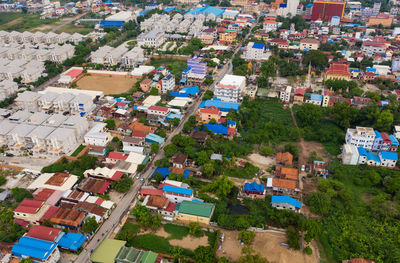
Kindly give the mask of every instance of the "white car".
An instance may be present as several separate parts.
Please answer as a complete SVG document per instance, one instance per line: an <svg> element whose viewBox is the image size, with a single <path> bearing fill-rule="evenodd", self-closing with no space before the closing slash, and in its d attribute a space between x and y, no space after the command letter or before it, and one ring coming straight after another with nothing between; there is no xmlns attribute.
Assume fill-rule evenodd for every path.
<svg viewBox="0 0 400 263"><path fill-rule="evenodd" d="M305 165L302 165L301 167L301 171L304 172L305 170Z"/></svg>

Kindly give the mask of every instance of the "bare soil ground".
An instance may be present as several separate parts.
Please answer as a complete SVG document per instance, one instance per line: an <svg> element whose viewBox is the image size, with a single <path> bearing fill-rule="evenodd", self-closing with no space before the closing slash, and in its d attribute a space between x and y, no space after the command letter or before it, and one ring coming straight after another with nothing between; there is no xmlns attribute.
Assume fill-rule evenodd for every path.
<svg viewBox="0 0 400 263"><path fill-rule="evenodd" d="M249 181L249 179L245 179L233 177L228 177L230 180L234 182L235 186L240 187L244 185L245 181Z"/></svg>
<svg viewBox="0 0 400 263"><path fill-rule="evenodd" d="M169 243L174 246L180 246L180 247L194 251L197 247L202 246L207 246L208 244L208 239L206 235L205 235L202 237L198 238L188 235L181 240L173 239L174 240L169 240Z"/></svg>
<svg viewBox="0 0 400 263"><path fill-rule="evenodd" d="M256 153L252 153L246 158L250 161L249 162L261 169L265 170L272 167L274 164L275 166L275 161L274 157L266 157Z"/></svg>
<svg viewBox="0 0 400 263"><path fill-rule="evenodd" d="M79 89L86 90L103 91L105 95L112 94L118 94L126 92L130 90L137 80L133 78L116 77L110 76L89 75L84 77L77 81L77 88Z"/></svg>
<svg viewBox="0 0 400 263"><path fill-rule="evenodd" d="M313 243L311 246L313 250L313 254L309 256L299 251L292 250L284 246L279 245L280 242L286 243L286 237L284 234L272 233L256 233L256 236L253 242L252 248L253 248L255 252L268 259L270 263L318 263L317 249ZM237 238L238 231L222 231L225 235L225 240L222 246L221 250L217 251L217 256L220 257L224 256L233 261L237 261L240 257L243 246L241 246Z"/></svg>
<svg viewBox="0 0 400 263"><path fill-rule="evenodd" d="M20 18L15 19L5 24L5 26L10 26L20 23L22 20L21 16Z"/></svg>
<svg viewBox="0 0 400 263"><path fill-rule="evenodd" d="M302 150L301 154L305 160L303 161L307 162L308 160L308 158L311 152L315 151L317 154L317 156L322 158L326 161L329 161L329 157L326 152L321 143L316 142L304 141L304 146L300 148ZM304 164L305 163L299 162L300 164Z"/></svg>

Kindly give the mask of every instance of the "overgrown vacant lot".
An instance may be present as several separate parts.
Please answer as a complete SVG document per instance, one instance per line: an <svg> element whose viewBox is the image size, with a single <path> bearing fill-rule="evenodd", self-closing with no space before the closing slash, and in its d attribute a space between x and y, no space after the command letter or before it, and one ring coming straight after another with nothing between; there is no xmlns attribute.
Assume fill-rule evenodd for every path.
<svg viewBox="0 0 400 263"><path fill-rule="evenodd" d="M162 65L163 65L167 66L173 75L179 74L180 73L187 68L187 64L186 60L177 59L169 58L152 58L149 64L157 68L158 67Z"/></svg>
<svg viewBox="0 0 400 263"><path fill-rule="evenodd" d="M0 16L0 30L13 31L17 31L21 32L30 30L43 25L48 25L56 23L59 20L53 19L40 19L39 15L37 14L12 13L6 13L2 12Z"/></svg>
<svg viewBox="0 0 400 263"><path fill-rule="evenodd" d="M87 90L102 91L105 95L112 94L119 94L124 93L129 91L136 82L136 78L130 78L110 76L86 75L77 81L77 89Z"/></svg>

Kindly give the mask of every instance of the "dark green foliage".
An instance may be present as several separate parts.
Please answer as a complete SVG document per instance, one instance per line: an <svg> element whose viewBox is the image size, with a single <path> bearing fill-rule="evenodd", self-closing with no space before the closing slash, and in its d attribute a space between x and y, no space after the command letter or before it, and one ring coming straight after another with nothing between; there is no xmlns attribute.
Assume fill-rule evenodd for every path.
<svg viewBox="0 0 400 263"><path fill-rule="evenodd" d="M226 176L233 177L252 179L255 175L259 170L259 168L255 166L250 163L246 163L244 167L245 168L238 168L240 169L232 168L226 168L224 173Z"/></svg>
<svg viewBox="0 0 400 263"><path fill-rule="evenodd" d="M83 176L83 172L89 169L91 169L95 167L97 161L97 157L90 156L86 154L82 156L77 159L79 160L68 162L68 160L64 158L59 162L53 164L46 167L42 168L41 172L43 173L47 173L64 172L66 171L79 176Z"/></svg>
<svg viewBox="0 0 400 263"><path fill-rule="evenodd" d="M140 226L135 224L129 223L131 222L126 222L120 231L116 236L116 239L120 240L124 240L128 242L130 242L136 235L140 230Z"/></svg>
<svg viewBox="0 0 400 263"><path fill-rule="evenodd" d="M16 187L11 190L11 191L14 198L16 202L20 202L24 200L26 198L33 198L32 193L27 190L24 188L20 188Z"/></svg>
<svg viewBox="0 0 400 263"><path fill-rule="evenodd" d="M86 146L81 144L71 155L72 157L76 157Z"/></svg>
<svg viewBox="0 0 400 263"><path fill-rule="evenodd" d="M128 192L133 183L133 179L128 177L125 174L123 177L116 181L111 184L112 188L116 190L117 192L124 193Z"/></svg>
<svg viewBox="0 0 400 263"><path fill-rule="evenodd" d="M94 216L87 219L86 220L83 224L82 226L82 230L87 233L92 233L98 228L98 224Z"/></svg>
<svg viewBox="0 0 400 263"><path fill-rule="evenodd" d="M319 69L323 69L327 67L328 66L328 62L327 55L322 52L323 51L315 50L310 50L304 55L303 60L303 64L308 66L311 63L312 66Z"/></svg>
<svg viewBox="0 0 400 263"><path fill-rule="evenodd" d="M207 247L203 246L198 246L194 251L194 257L196 261L196 262L213 263L215 259L214 251L212 247L208 246Z"/></svg>
<svg viewBox="0 0 400 263"><path fill-rule="evenodd" d="M181 49L180 48L180 52L185 55L191 55L195 52L199 50L205 46L201 41L200 39L196 38L192 38L187 46L186 46Z"/></svg>
<svg viewBox="0 0 400 263"><path fill-rule="evenodd" d="M300 243L299 238L300 240L300 235L298 230L291 226L289 226L286 231L287 238L289 247L294 249L296 250L300 249Z"/></svg>
<svg viewBox="0 0 400 263"><path fill-rule="evenodd" d="M13 218L13 209L9 207L3 206L5 207L0 207L0 241L5 242L12 243L18 240L25 232L18 224L14 223Z"/></svg>
<svg viewBox="0 0 400 263"><path fill-rule="evenodd" d="M161 216L159 215L152 215L148 209L144 206L141 205L137 205L133 210L133 214L136 218L136 220L140 226L146 228L150 228L154 230L158 229L161 225Z"/></svg>
<svg viewBox="0 0 400 263"><path fill-rule="evenodd" d="M4 185L7 181L7 179L2 175L0 175L0 186Z"/></svg>
<svg viewBox="0 0 400 263"><path fill-rule="evenodd" d="M105 121L106 125L106 128L112 130L114 130L116 127L115 120L111 119L109 119Z"/></svg>
<svg viewBox="0 0 400 263"><path fill-rule="evenodd" d="M172 224L165 224L164 227L165 232L169 233L170 235L171 236L167 238L170 239L182 239L189 234L190 228L190 224L188 229L188 227Z"/></svg>

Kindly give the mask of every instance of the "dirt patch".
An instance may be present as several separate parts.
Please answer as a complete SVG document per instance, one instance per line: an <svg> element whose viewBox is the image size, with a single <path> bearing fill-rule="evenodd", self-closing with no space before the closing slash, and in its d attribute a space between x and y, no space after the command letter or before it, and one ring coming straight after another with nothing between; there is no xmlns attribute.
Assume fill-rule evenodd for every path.
<svg viewBox="0 0 400 263"><path fill-rule="evenodd" d="M199 238L188 235L181 240L173 239L174 240L169 240L169 243L174 246L180 246L180 247L194 251L197 247L202 246L207 246L208 244L208 239L206 235L203 235L205 236Z"/></svg>
<svg viewBox="0 0 400 263"><path fill-rule="evenodd" d="M324 161L329 161L329 157L324 148L322 144L317 142L303 141L301 141L298 146L301 152L299 158L299 165L306 164L308 161L309 156L311 152L315 151L316 152L318 157L320 157L324 159Z"/></svg>
<svg viewBox="0 0 400 263"><path fill-rule="evenodd" d="M247 158L249 162L261 169L265 170L272 167L274 164L275 166L275 161L274 157L266 157L256 153L251 153Z"/></svg>
<svg viewBox="0 0 400 263"><path fill-rule="evenodd" d="M168 233L164 230L164 226L162 226L162 227L158 229L155 233L155 235L165 238L167 238L171 235Z"/></svg>
<svg viewBox="0 0 400 263"><path fill-rule="evenodd" d="M22 22L22 18L21 17L16 19L15 19L5 24L5 26L11 26L19 23Z"/></svg>
<svg viewBox="0 0 400 263"><path fill-rule="evenodd" d="M136 82L135 78L120 77L110 76L88 75L83 77L77 81L77 89L87 90L102 91L105 95L112 94L118 94L128 92Z"/></svg>
<svg viewBox="0 0 400 263"><path fill-rule="evenodd" d="M252 247L256 253L258 253L263 257L267 258L271 263L289 263L293 262L300 263L314 263L318 262L317 250L313 243L311 246L313 250L313 254L309 256L299 251L295 251L288 248L284 246L279 245L280 242L286 243L286 237L284 234L274 233L257 233L253 243ZM237 238L238 231L222 231L225 235L225 239L220 250L217 251L217 256L220 257L224 256L233 261L237 261L241 255L241 251L243 247L239 242Z"/></svg>
<svg viewBox="0 0 400 263"><path fill-rule="evenodd" d="M244 179L233 177L228 177L229 179L230 180L234 182L235 186L239 187L243 186L246 181L249 181L249 179Z"/></svg>
<svg viewBox="0 0 400 263"><path fill-rule="evenodd" d="M40 31L45 33L49 32L53 29L54 25L44 24L46 25L42 25L34 28L29 31L33 32L37 32Z"/></svg>

